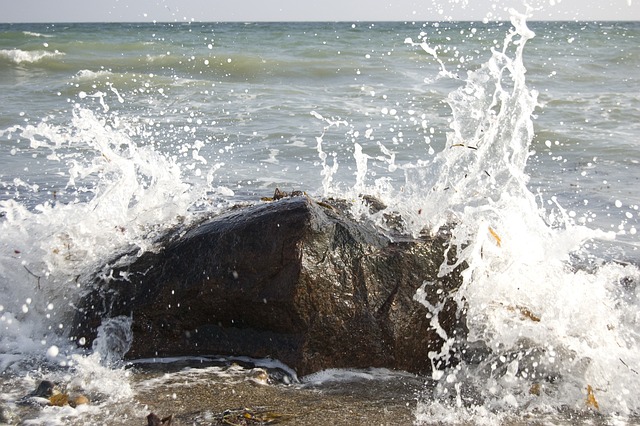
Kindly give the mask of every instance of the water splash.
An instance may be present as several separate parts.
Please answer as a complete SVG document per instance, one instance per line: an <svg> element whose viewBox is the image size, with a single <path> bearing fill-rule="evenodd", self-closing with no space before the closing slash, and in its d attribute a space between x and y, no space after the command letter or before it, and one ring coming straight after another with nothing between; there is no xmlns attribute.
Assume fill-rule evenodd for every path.
<svg viewBox="0 0 640 426"><path fill-rule="evenodd" d="M63 171L51 177L67 183L58 183L61 191L48 194L37 184L25 188L43 201L33 206L16 198L0 201L2 236L0 240L0 275L4 278L0 286L4 295L0 310L4 336L0 339L3 369L24 357L41 357L52 345L61 348L52 361L66 363L65 359L74 352L73 344L66 342L65 332L68 317L74 310L74 302L83 289L83 276L92 273L99 264L120 251L153 250L155 238L167 229L189 219L184 215L207 195L209 185L194 186L187 182L180 166L171 155L161 153L151 144L145 144L144 136L136 126L112 116L101 116L86 108L75 106L68 126L55 125L44 120L36 125L15 126L4 132L10 138L15 137L30 144L26 151L46 153L46 159ZM217 171L218 164L213 164L210 173Z"/></svg>
<svg viewBox="0 0 640 426"><path fill-rule="evenodd" d="M416 234L426 227L434 231L447 223L454 223L451 244L457 248L458 262L441 266L441 273L445 274L465 262L464 283L454 297L466 315L469 331L467 346L458 350L459 365L446 371L433 373L438 384L434 392L435 402L424 401L419 405L418 421L426 421L434 415L442 419L443 407L456 410L456 421L475 421L491 412L492 422L499 422L505 412L537 412L566 407L627 415L639 412L639 401L634 396L640 389L633 367L640 362L637 349L638 321L630 312L637 297L638 268L616 264L583 265L590 262L584 248L593 239L611 239L614 235L576 225L565 215L558 215L552 224L527 187L526 165L533 136L532 114L537 105L537 94L525 85L524 46L535 35L527 28L525 16L512 11L513 30L507 35L501 50L493 50L491 59L478 70L469 72L465 85L451 93L448 100L453 116L446 147L428 167L406 167L407 185L396 203L411 230ZM429 354L435 360L449 355L449 351ZM442 336L453 342L453 336Z"/></svg>
<svg viewBox="0 0 640 426"><path fill-rule="evenodd" d="M331 118L326 118L315 111L311 111L311 115L322 122L326 123L323 133L315 139L317 143L316 148L322 169L321 171L322 181L322 194L326 197L336 194L339 190L333 185L334 176L338 170L339 166L336 153L332 152L332 162L331 167L328 163L329 154L323 148L324 137L327 130L333 127L339 127L342 125L348 125L347 122L339 119Z"/></svg>

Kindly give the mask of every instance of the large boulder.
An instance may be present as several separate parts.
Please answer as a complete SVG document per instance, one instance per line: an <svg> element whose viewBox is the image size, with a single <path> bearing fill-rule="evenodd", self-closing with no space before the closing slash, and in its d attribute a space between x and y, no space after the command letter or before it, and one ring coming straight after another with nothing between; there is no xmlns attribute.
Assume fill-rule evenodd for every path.
<svg viewBox="0 0 640 426"><path fill-rule="evenodd" d="M464 318L450 295L461 283L459 271L439 278L438 272L448 248L446 234L417 238L398 235L390 236L367 222L354 221L340 203L317 203L305 195L235 209L183 231L167 236L163 249L143 254L124 267L121 260L115 260L96 275L94 289L79 301L72 336L88 346L96 337L97 329L105 319L126 316L132 317L132 343L126 355L128 359L191 355L213 355L269 357L282 361L303 375L328 368L347 368L383 367L427 374L433 368L427 353L441 350L443 343L441 327L449 336L465 334ZM432 313L414 298L417 291L426 281L426 299L439 310Z"/></svg>

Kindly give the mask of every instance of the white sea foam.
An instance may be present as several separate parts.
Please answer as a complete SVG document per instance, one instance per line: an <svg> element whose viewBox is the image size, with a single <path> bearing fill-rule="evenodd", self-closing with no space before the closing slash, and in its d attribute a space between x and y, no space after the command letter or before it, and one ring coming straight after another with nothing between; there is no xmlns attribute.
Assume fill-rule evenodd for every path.
<svg viewBox="0 0 640 426"><path fill-rule="evenodd" d="M398 371L394 371L382 368L372 368L368 369L328 369L324 370L304 376L301 380L303 384L315 386L333 382L365 381L372 380L378 381L381 380L391 380L400 377L415 377L414 375L404 372Z"/></svg>
<svg viewBox="0 0 640 426"><path fill-rule="evenodd" d="M111 76L113 73L107 70L103 70L95 71L85 69L77 72L74 78L78 80L87 80L92 81L97 79Z"/></svg>
<svg viewBox="0 0 640 426"><path fill-rule="evenodd" d="M49 38L54 37L53 35L49 34L44 34L36 32L27 31L23 31L23 34L28 36L37 37Z"/></svg>
<svg viewBox="0 0 640 426"><path fill-rule="evenodd" d="M552 215L543 210L526 186L528 179L525 168L533 135L532 114L537 105L536 93L525 86L524 43L535 35L526 27L525 17L512 11L515 31L508 35L501 51L494 50L491 59L480 69L469 73L465 86L451 93L448 100L454 114L446 147L426 170L419 167L407 168L407 192L395 202L415 232L427 227L435 230L448 221L453 221L452 242L459 260L455 265L442 264L441 273L446 274L464 261L468 264L463 273L464 283L454 297L466 313L470 341L483 342L491 353L477 364L463 362L448 371L435 373L434 378L439 380L436 403L424 401L420 403L418 421L427 421L442 401L459 408L457 415L469 414L465 421L475 421L479 412L516 410L527 411L569 406L584 410L595 407L594 398L602 412L629 414L640 411L640 383L632 367L640 363L637 338L640 334L640 325L635 310L638 290L633 283L626 289L623 282L637 283L640 276L637 267L606 263L596 268L581 268L574 260L588 256L584 250L593 240L614 238L613 234L576 225L559 205ZM455 336L444 336L447 342L441 353L429 353L434 362L448 358L456 343ZM442 331L435 314L432 325ZM462 395L470 393L476 396L465 401ZM428 304L419 292L416 299Z"/></svg>
<svg viewBox="0 0 640 426"><path fill-rule="evenodd" d="M152 146L138 146L131 138L136 133L123 122L118 129L113 127L87 109L75 108L70 126L63 127L45 123L13 127L10 131L29 141L32 149L51 152L47 158L67 165L68 189L77 191L78 198L71 203L45 202L31 209L13 199L0 201L0 210L3 214L0 242L0 274L3 278L0 287L4 295L0 320L3 328L2 345L2 364L5 368L16 361L16 356L45 356L48 348L55 343L63 360L74 351L64 339L69 316L73 311L73 302L81 290L81 277L118 251L138 247L141 251L153 248L153 235L184 220L184 213L205 194L206 186L195 188L183 181L181 168L170 158L154 150ZM108 358L117 345L107 345L102 356ZM76 155L79 151L83 152L82 159Z"/></svg>
<svg viewBox="0 0 640 426"><path fill-rule="evenodd" d="M134 124L110 118L109 122L87 109L77 106L73 111L68 126L58 126L44 121L36 125L15 126L4 132L18 136L39 152L49 152L47 160L66 167L67 191L77 195L68 202L47 201L31 208L13 199L0 201L1 220L0 227L0 291L3 295L0 311L0 371L26 371L29 365L38 365L36 378L64 382L69 390L96 396L101 401L76 410L66 408L42 411L42 417L33 421L49 424L66 424L70 418L99 414L100 406L131 400L133 392L129 382L129 375L120 361L129 346L131 318L117 317L101 325L92 353L85 353L68 340L67 330L74 312L74 302L84 289L84 276L95 272L97 266L121 250L152 250L154 238L166 229L187 220L184 215L203 198L208 186L195 187L185 182L180 166L171 158L142 143ZM28 376L19 383L27 389L38 384ZM215 163L210 170L211 176L217 169Z"/></svg>
<svg viewBox="0 0 640 426"><path fill-rule="evenodd" d="M63 52L55 51L52 52L39 50L35 51L27 51L19 49L2 49L0 52L0 58L4 58L16 64L29 63L35 63L47 58L54 58L63 56L65 54Z"/></svg>

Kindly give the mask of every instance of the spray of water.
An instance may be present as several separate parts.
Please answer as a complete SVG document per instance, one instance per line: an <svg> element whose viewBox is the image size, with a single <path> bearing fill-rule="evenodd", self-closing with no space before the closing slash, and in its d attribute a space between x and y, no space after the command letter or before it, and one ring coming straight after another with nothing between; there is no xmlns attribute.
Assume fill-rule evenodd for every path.
<svg viewBox="0 0 640 426"><path fill-rule="evenodd" d="M119 252L140 253L154 248L156 238L166 230L187 220L186 213L203 199L210 185L195 186L186 182L180 166L171 155L163 153L147 142L139 126L102 111L97 113L78 105L73 109L70 123L63 127L44 120L36 125L15 126L5 131L5 137L16 139L29 147L21 150L46 154L48 164L58 165L59 172L51 177L61 181L59 193L47 194L37 184L17 187L43 201L34 206L17 198L0 201L1 224L0 289L3 295L0 304L0 325L2 332L0 343L0 371L23 371L33 365L40 373L23 380L54 379L71 367L73 380L68 385L89 393L109 395L109 399L130 398L132 393L121 360L130 342L131 318L116 318L102 325L91 354L83 354L66 336L77 298L86 290L86 277L94 273L104 261ZM220 165L213 164L207 183L213 183L212 175Z"/></svg>
<svg viewBox="0 0 640 426"><path fill-rule="evenodd" d="M526 25L526 15L511 10L512 28L499 48L492 49L490 59L477 70L469 71L463 85L448 95L452 118L444 150L429 160L397 165L394 154L381 145L381 160L406 174L403 187L394 189L385 179L367 182L368 165L373 156L364 153L359 143L353 145L355 184L341 193L355 200L363 193L378 195L390 208L373 216L379 220L386 214L399 214L410 233L436 232L444 226L451 226L451 246L457 254L457 261L441 265L442 276L463 265L463 286L453 295L467 321L469 332L465 340L446 334L434 314L432 324L446 342L441 351L428 354L434 366L452 363L456 366L434 372L435 391L427 393L418 407L418 421L428 422L435 418L455 422L500 422L509 412L523 415L568 409L626 416L637 413L640 408L636 395L640 390L638 375L638 317L635 311L640 273L636 267L596 260L585 250L599 241L615 239L615 235L576 224L554 198L550 199L553 210L545 211L542 200L527 189L528 176L525 170L534 135L533 116L538 105L537 92L526 86L525 45L535 35ZM439 58L437 51L424 42L414 44L433 57L440 64L439 78L456 78ZM424 295L430 283L426 281L414 298L435 311L442 307L430 305ZM336 173L323 162L325 175L325 195L332 186L326 177ZM356 203L352 212L359 217L367 212Z"/></svg>
<svg viewBox="0 0 640 426"><path fill-rule="evenodd" d="M533 135L532 113L537 106L536 93L525 85L524 47L527 41L535 35L526 27L525 16L512 11L513 30L508 34L500 50L493 50L491 59L478 70L469 72L465 85L451 93L448 100L453 116L446 147L428 167L406 166L406 190L394 199L409 227L415 234L425 228L435 231L446 223L454 223L451 245L456 247L458 262L441 266L441 273L445 274L465 262L464 283L454 297L466 315L469 328L468 347L459 350L460 364L446 371L436 371L433 378L438 382L434 401L420 403L418 419L426 420L435 414L443 415L443 407L455 408L459 420L476 420L490 412L522 411L528 412L569 407L579 410L591 409L626 415L637 411L638 374L630 367L640 362L637 349L638 325L633 309L638 292L633 284L638 278L637 268L606 263L588 270L578 265L586 256L583 249L592 240L614 238L609 234L577 226L565 215L546 215L528 189L525 168ZM444 336L452 346L428 355L435 361L449 356L449 349L454 349L455 336ZM436 314L434 327L439 330Z"/></svg>

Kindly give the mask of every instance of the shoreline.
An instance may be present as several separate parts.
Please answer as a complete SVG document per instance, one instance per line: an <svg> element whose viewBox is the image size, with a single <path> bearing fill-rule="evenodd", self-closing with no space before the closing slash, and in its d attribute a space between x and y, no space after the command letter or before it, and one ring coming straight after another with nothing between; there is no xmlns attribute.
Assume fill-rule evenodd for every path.
<svg viewBox="0 0 640 426"><path fill-rule="evenodd" d="M487 412L487 417L476 414L469 417L452 412L449 420L438 416L438 421L424 421L425 413L419 410L418 401L427 401L429 391L428 378L401 372L377 369L365 370L334 370L314 379L303 378L303 383L286 384L280 369L255 367L229 362L225 365L215 361L198 365L188 362L144 364L126 370L133 395L129 397L114 395L98 395L87 393L90 403L76 408L14 404L18 401L3 401L0 407L18 419L6 424L63 424L73 426L101 424L109 425L138 426L147 425L147 417L152 413L162 420L171 416L171 426L263 425L276 424L310 426L385 425L473 425L478 423L511 426L588 423L596 425L607 425L614 421L619 424L637 424L640 418L611 416L589 409L579 410L569 407L550 413L525 413ZM0 389L6 398L10 386L17 384L15 378L0 383ZM69 374L61 374L68 380Z"/></svg>

